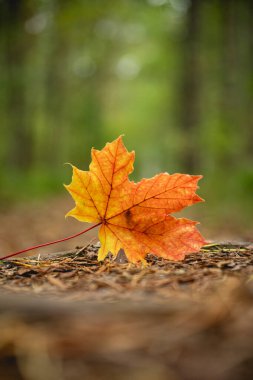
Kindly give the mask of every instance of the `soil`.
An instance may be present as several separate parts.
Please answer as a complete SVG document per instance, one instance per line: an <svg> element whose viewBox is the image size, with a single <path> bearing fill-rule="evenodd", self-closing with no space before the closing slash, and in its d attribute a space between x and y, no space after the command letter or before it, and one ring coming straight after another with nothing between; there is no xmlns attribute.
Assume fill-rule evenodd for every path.
<svg viewBox="0 0 253 380"><path fill-rule="evenodd" d="M97 262L98 243L50 255L43 255L2 261L0 267L0 358L1 380L77 380L81 379L102 380L127 379L140 380L226 380L253 379L253 245L249 243L215 243L207 245L198 253L189 255L181 262L173 262L149 255L147 267L127 263L122 252L115 261L110 257L103 262Z"/></svg>

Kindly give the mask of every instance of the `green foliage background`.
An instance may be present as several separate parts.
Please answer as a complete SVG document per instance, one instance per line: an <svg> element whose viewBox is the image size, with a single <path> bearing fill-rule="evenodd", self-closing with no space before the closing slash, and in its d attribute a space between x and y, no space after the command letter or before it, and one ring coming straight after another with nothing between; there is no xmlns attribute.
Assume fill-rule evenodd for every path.
<svg viewBox="0 0 253 380"><path fill-rule="evenodd" d="M70 170L62 164L71 162L83 169L88 168L91 147L102 148L106 142L124 133L127 148L136 150L137 156L134 178L149 177L160 171L204 174L200 193L208 202L198 208L209 223L217 224L218 229L228 222L232 228L242 229L252 227L253 158L253 6L250 0L235 1L209 0L111 0L107 1L55 0L1 0L0 5L1 22L0 45L0 120L0 157L1 205L5 206L11 202L64 192L62 183L69 183Z"/></svg>

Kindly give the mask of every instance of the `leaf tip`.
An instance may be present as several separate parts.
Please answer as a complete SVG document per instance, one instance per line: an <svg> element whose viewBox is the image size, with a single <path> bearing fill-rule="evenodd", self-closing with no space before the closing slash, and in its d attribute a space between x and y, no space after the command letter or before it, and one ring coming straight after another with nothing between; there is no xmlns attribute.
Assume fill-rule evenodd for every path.
<svg viewBox="0 0 253 380"><path fill-rule="evenodd" d="M196 194L193 199L194 204L195 203L204 202L206 201L198 195Z"/></svg>
<svg viewBox="0 0 253 380"><path fill-rule="evenodd" d="M66 162L62 165L70 165L73 169L73 165L71 163L67 162Z"/></svg>
<svg viewBox="0 0 253 380"><path fill-rule="evenodd" d="M98 256L97 257L98 261L103 261L107 255L108 254L103 248L101 243L101 246L98 252Z"/></svg>

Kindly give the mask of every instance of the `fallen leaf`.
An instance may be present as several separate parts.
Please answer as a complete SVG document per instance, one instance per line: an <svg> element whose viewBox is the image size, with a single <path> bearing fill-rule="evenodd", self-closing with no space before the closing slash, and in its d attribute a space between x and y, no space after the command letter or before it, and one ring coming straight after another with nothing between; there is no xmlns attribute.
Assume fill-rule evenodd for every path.
<svg viewBox="0 0 253 380"><path fill-rule="evenodd" d="M197 183L202 176L197 175L161 173L149 179L143 179L137 183L129 180L128 176L133 170L135 154L127 151L122 141L122 136L111 143L107 143L105 147L100 151L93 148L91 153L92 161L89 167L90 171L83 171L73 166L73 174L72 181L69 185L65 186L75 201L76 205L66 216L71 216L83 222L100 223L99 237L101 244L98 255L98 260L103 260L109 252L115 257L122 248L130 262L145 261L145 256L149 253L168 259L177 260L183 259L186 254L198 251L206 243L196 227L197 222L182 218L178 219L169 215L195 203L203 201L195 192L198 187Z"/></svg>

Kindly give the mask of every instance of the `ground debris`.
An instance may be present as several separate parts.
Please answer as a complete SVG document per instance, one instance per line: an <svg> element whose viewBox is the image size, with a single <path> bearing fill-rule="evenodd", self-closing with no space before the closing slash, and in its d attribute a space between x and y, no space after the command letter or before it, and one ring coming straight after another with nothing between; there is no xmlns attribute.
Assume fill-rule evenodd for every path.
<svg viewBox="0 0 253 380"><path fill-rule="evenodd" d="M40 293L44 295L56 295L61 292L61 297L70 298L72 293L75 299L98 300L117 300L128 297L132 299L152 293L158 298L164 299L182 287L184 293L197 291L199 293L210 290L227 277L236 276L245 281L253 275L253 262L252 249L248 248L246 244L211 244L204 247L200 253L187 255L184 261L175 262L156 257L148 254L148 267L134 265L118 259L114 260L110 257L103 262L97 262L97 256L98 244L91 244L86 247L45 256L16 259L9 261L4 261L0 267L0 285L2 289L14 292L23 292L25 288L31 292L36 287L36 294Z"/></svg>
<svg viewBox="0 0 253 380"><path fill-rule="evenodd" d="M38 373L43 374L43 379L69 380L89 379L94 380L141 379L150 380L247 380L253 378L253 246L247 243L221 244L216 243L205 246L200 253L188 255L182 262L174 262L149 255L147 267L130 264L121 259L114 260L110 257L103 262L97 262L98 244L50 255L3 261L0 266L0 372L4 380L39 380Z"/></svg>

